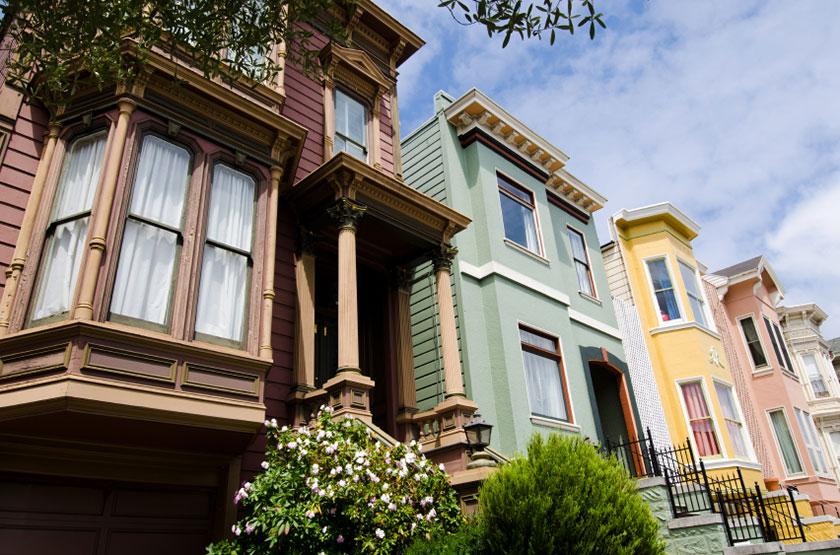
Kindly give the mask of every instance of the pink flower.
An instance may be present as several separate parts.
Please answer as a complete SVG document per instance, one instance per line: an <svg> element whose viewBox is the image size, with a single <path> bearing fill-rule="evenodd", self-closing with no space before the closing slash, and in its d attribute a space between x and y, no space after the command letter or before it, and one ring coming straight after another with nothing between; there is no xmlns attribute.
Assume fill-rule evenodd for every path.
<svg viewBox="0 0 840 555"><path fill-rule="evenodd" d="M339 535L336 540L338 544L343 544L344 540L343 536L341 535Z"/></svg>
<svg viewBox="0 0 840 555"><path fill-rule="evenodd" d="M241 530L237 525L233 525L232 528L232 532L237 536L239 536L241 534Z"/></svg>
<svg viewBox="0 0 840 555"><path fill-rule="evenodd" d="M255 530L256 526L254 523L247 523L245 529L246 534L250 534Z"/></svg>

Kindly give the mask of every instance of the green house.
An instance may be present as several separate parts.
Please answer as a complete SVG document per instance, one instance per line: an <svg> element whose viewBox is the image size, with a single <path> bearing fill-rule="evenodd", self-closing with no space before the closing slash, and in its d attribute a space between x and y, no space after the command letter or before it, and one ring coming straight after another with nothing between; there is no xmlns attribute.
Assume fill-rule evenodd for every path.
<svg viewBox="0 0 840 555"><path fill-rule="evenodd" d="M606 200L565 170L567 156L475 88L456 100L441 91L435 97L435 115L402 141L404 180L411 186L471 217L471 225L452 240L458 251L451 275L466 396L478 403L481 416L494 425L491 447L508 456L524 449L532 433L562 432L579 434L594 441L621 441L640 432L640 422L592 215ZM436 322L435 280L431 264L417 268L412 288L412 326L418 410L428 410L444 399L444 381Z"/></svg>

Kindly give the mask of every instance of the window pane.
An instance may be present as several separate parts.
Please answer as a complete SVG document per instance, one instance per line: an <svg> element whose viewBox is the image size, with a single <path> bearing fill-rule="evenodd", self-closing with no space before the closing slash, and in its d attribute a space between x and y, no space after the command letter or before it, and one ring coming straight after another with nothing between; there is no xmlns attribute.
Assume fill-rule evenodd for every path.
<svg viewBox="0 0 840 555"><path fill-rule="evenodd" d="M700 456L719 455L720 451L713 424L700 382L693 382L680 385L690 422L692 433Z"/></svg>
<svg viewBox="0 0 840 555"><path fill-rule="evenodd" d="M802 359L806 370L806 374L816 397L825 397L829 396L829 392L818 367L815 356L811 354L802 355Z"/></svg>
<svg viewBox="0 0 840 555"><path fill-rule="evenodd" d="M560 371L557 361L523 350L523 356L527 387L530 402L531 414L550 417L568 421L568 417Z"/></svg>
<svg viewBox="0 0 840 555"><path fill-rule="evenodd" d="M336 89L336 132L363 146L366 144L365 130L366 116L366 110L364 105L340 91Z"/></svg>
<svg viewBox="0 0 840 555"><path fill-rule="evenodd" d="M748 456L743 430L743 425L730 387L720 383L715 382L714 386L716 391L723 415L726 420L726 427L736 456Z"/></svg>
<svg viewBox="0 0 840 555"><path fill-rule="evenodd" d="M58 186L52 217L52 221L91 210L102 166L107 137L107 133L99 133L74 141L67 152L63 166L60 182Z"/></svg>
<svg viewBox="0 0 840 555"><path fill-rule="evenodd" d="M128 220L126 224L115 282L111 309L112 313L139 319L163 325L166 321L172 288L177 246L177 238L175 233L143 223Z"/></svg>
<svg viewBox="0 0 840 555"><path fill-rule="evenodd" d="M773 327L770 321L767 317L764 317L765 326L769 335L780 367L785 368L784 363L774 331Z"/></svg>
<svg viewBox="0 0 840 555"><path fill-rule="evenodd" d="M770 413L771 420L779 447L785 463L787 474L797 474L803 472L801 462L795 449L794 442L787 421L783 412L779 410Z"/></svg>
<svg viewBox="0 0 840 555"><path fill-rule="evenodd" d="M251 248L255 194L255 184L253 179L248 175L218 163L214 169L213 179L210 196L210 203L207 227L207 238L241 250L250 252Z"/></svg>
<svg viewBox="0 0 840 555"><path fill-rule="evenodd" d="M695 321L703 326L707 326L705 315L704 303L699 299L689 295L689 301Z"/></svg>
<svg viewBox="0 0 840 555"><path fill-rule="evenodd" d="M812 420L810 414L795 407L795 410L799 424L802 431L809 454L816 471L822 473L826 472L827 468L823 456L817 437L817 433Z"/></svg>
<svg viewBox="0 0 840 555"><path fill-rule="evenodd" d="M585 264L576 261L575 264L580 291L594 297L594 293L592 286L589 268Z"/></svg>
<svg viewBox="0 0 840 555"><path fill-rule="evenodd" d="M662 321L666 321L675 320L680 318L680 314L674 290L673 289L671 279L664 259L654 259L647 262L654 290Z"/></svg>
<svg viewBox="0 0 840 555"><path fill-rule="evenodd" d="M533 201L531 195L527 192L514 185L505 179L500 175L497 176L499 186L508 192L519 198L528 204L533 205Z"/></svg>
<svg viewBox="0 0 840 555"><path fill-rule="evenodd" d="M660 312L661 319L664 321L676 320L680 318L677 303L673 289L661 291L656 293L656 297Z"/></svg>
<svg viewBox="0 0 840 555"><path fill-rule="evenodd" d="M728 386L715 382L715 388L724 418L740 421L731 390Z"/></svg>
<svg viewBox="0 0 840 555"><path fill-rule="evenodd" d="M521 342L540 348L547 351L557 352L557 348L555 340L520 328L520 338Z"/></svg>
<svg viewBox="0 0 840 555"><path fill-rule="evenodd" d="M741 320L740 321L740 325L746 339L749 351L755 367L757 368L767 365L766 357L762 348L759 337L752 318L746 318Z"/></svg>
<svg viewBox="0 0 840 555"><path fill-rule="evenodd" d="M44 262L40 278L40 284L32 316L34 320L69 311L84 253L89 217L84 217L56 226L44 255Z"/></svg>
<svg viewBox="0 0 840 555"><path fill-rule="evenodd" d="M793 367L786 346L783 335L777 323L773 323L773 327L774 327L779 346L785 359L786 367L792 371Z"/></svg>
<svg viewBox="0 0 840 555"><path fill-rule="evenodd" d="M748 453L743 433L743 426L738 422L727 420L726 425L733 447L734 455L740 457L747 457Z"/></svg>
<svg viewBox="0 0 840 555"><path fill-rule="evenodd" d="M505 231L505 237L535 253L539 253L539 249L536 231L536 226L532 209L515 200L504 193L500 192L500 200Z"/></svg>
<svg viewBox="0 0 840 555"><path fill-rule="evenodd" d="M195 328L196 332L239 341L243 339L244 320L248 279L248 262L246 257L208 244L204 253Z"/></svg>
<svg viewBox="0 0 840 555"><path fill-rule="evenodd" d="M132 214L175 228L180 228L189 173L190 156L187 150L150 134L144 138L139 160L130 209Z"/></svg>
<svg viewBox="0 0 840 555"><path fill-rule="evenodd" d="M696 276L695 269L682 262L679 262L679 266L684 285L688 294L695 297L701 297Z"/></svg>
<svg viewBox="0 0 840 555"><path fill-rule="evenodd" d="M584 241L581 234L569 228L568 231L573 257L575 260L586 261L587 257L585 252Z"/></svg>
<svg viewBox="0 0 840 555"><path fill-rule="evenodd" d="M664 259L654 259L647 262L653 286L655 290L671 289L672 287L671 279Z"/></svg>

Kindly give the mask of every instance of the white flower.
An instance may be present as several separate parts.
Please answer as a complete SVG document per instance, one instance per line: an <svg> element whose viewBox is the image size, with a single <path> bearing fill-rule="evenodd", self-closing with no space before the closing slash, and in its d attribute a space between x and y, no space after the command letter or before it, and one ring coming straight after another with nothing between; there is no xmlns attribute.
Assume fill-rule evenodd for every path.
<svg viewBox="0 0 840 555"><path fill-rule="evenodd" d="M417 444L416 440L410 440L412 441L408 444L412 447L415 447Z"/></svg>
<svg viewBox="0 0 840 555"><path fill-rule="evenodd" d="M323 490L319 490L318 493L320 497L324 497L326 494L327 493Z"/></svg>
<svg viewBox="0 0 840 555"><path fill-rule="evenodd" d="M270 426L270 422L267 418L264 423L265 428Z"/></svg>
<svg viewBox="0 0 840 555"><path fill-rule="evenodd" d="M319 472L319 466L317 463L312 465L311 472L312 475L317 475Z"/></svg>
<svg viewBox="0 0 840 555"><path fill-rule="evenodd" d="M278 424L276 419L274 418L272 418L270 422L272 427L275 428L277 428Z"/></svg>
<svg viewBox="0 0 840 555"><path fill-rule="evenodd" d="M391 511L392 511L396 510L397 506L395 505L397 504L391 503L388 505L388 509Z"/></svg>
<svg viewBox="0 0 840 555"><path fill-rule="evenodd" d="M412 531L416 528L417 524L418 523L412 523L411 529Z"/></svg>
<svg viewBox="0 0 840 555"><path fill-rule="evenodd" d="M415 481L419 482L421 480L421 476L419 474L415 474L414 477Z"/></svg>
<svg viewBox="0 0 840 555"><path fill-rule="evenodd" d="M242 487L246 490L244 491L250 491L252 486L253 485L249 482L245 482Z"/></svg>
<svg viewBox="0 0 840 555"><path fill-rule="evenodd" d="M233 533L237 536L238 536L241 534L241 530L237 525L233 525L232 530Z"/></svg>
<svg viewBox="0 0 840 555"><path fill-rule="evenodd" d="M281 432L285 432L288 431L288 426L284 425L281 429Z"/></svg>
<svg viewBox="0 0 840 555"><path fill-rule="evenodd" d="M445 471L445 468L443 463L440 463L438 466L441 471Z"/></svg>
<svg viewBox="0 0 840 555"><path fill-rule="evenodd" d="M386 483L384 483L382 487L384 491L387 491L389 489L389 485Z"/></svg>
<svg viewBox="0 0 840 555"><path fill-rule="evenodd" d="M390 494L386 494L388 493L384 494L379 498L385 503L389 503L391 501Z"/></svg>
<svg viewBox="0 0 840 555"><path fill-rule="evenodd" d="M311 519L315 517L315 512L312 510L307 510L305 514L305 516Z"/></svg>
<svg viewBox="0 0 840 555"><path fill-rule="evenodd" d="M416 459L416 455L413 453L407 453L405 457L405 462L409 464L410 464L414 463Z"/></svg>
<svg viewBox="0 0 840 555"><path fill-rule="evenodd" d="M346 481L344 480L340 480L338 483L339 487L345 487L346 485Z"/></svg>
<svg viewBox="0 0 840 555"><path fill-rule="evenodd" d="M327 533L327 528L325 525L322 529L322 533L325 534Z"/></svg>
<svg viewBox="0 0 840 555"><path fill-rule="evenodd" d="M262 461L260 466L265 470L267 470L269 467L269 463L266 461Z"/></svg>
<svg viewBox="0 0 840 555"><path fill-rule="evenodd" d="M305 456L308 452L309 451L305 449L301 449L299 454Z"/></svg>
<svg viewBox="0 0 840 555"><path fill-rule="evenodd" d="M378 528L377 528L375 532L376 535L379 539L383 539L385 535L384 531Z"/></svg>
<svg viewBox="0 0 840 555"><path fill-rule="evenodd" d="M297 447L297 443L296 441L292 441L287 444L287 447L291 449L295 449Z"/></svg>

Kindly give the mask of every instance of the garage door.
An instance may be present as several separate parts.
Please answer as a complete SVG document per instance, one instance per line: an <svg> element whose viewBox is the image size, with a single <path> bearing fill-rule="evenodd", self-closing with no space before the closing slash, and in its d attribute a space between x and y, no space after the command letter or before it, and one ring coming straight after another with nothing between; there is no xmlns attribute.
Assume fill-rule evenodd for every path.
<svg viewBox="0 0 840 555"><path fill-rule="evenodd" d="M30 555L53 554L76 555L146 555L203 554L211 539L211 519L213 511L213 491L206 489L181 489L139 484L103 483L92 481L66 480L44 480L32 477L0 475L0 555Z"/></svg>

